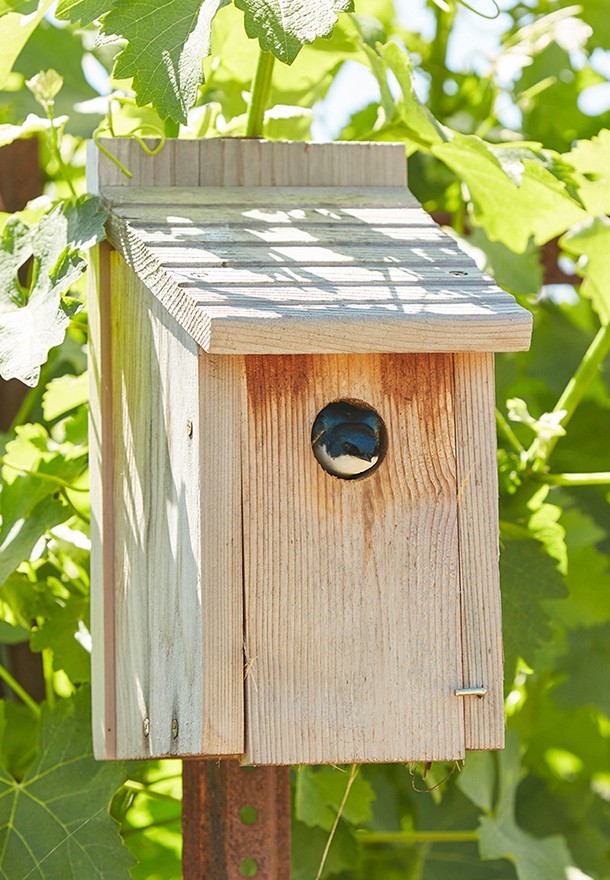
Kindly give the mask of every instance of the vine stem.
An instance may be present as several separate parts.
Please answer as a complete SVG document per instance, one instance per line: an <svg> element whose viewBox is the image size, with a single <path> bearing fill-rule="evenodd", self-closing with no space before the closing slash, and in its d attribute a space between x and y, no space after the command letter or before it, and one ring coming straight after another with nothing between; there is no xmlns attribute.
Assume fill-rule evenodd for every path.
<svg viewBox="0 0 610 880"><path fill-rule="evenodd" d="M40 707L3 665L0 665L0 677L8 686L22 701L32 712L36 716L40 716Z"/></svg>
<svg viewBox="0 0 610 880"><path fill-rule="evenodd" d="M181 799L169 794L157 791L144 784L134 780L128 779L123 785L124 789L134 792L136 794L142 794L148 797L155 798L160 800L169 801L174 803L181 804Z"/></svg>
<svg viewBox="0 0 610 880"><path fill-rule="evenodd" d="M340 805L323 852L319 868L315 880L319 880L322 876L324 868L332 842L338 826L339 821L342 815L352 786L354 782L359 768L359 764L352 764L345 791Z"/></svg>
<svg viewBox="0 0 610 880"><path fill-rule="evenodd" d="M265 110L268 102L273 72L275 57L272 53L261 50L259 54L256 70L252 85L251 97L246 128L246 138L262 137Z"/></svg>
<svg viewBox="0 0 610 880"><path fill-rule="evenodd" d="M610 484L610 472L593 472L591 473L574 473L552 474L545 474L541 476L541 480L545 483L558 486L574 486L597 485L606 485Z"/></svg>
<svg viewBox="0 0 610 880"><path fill-rule="evenodd" d="M401 843L407 844L428 843L475 842L479 840L479 832L475 830L469 831L414 831L392 832L369 832L358 834L358 840L366 845L372 844Z"/></svg>
<svg viewBox="0 0 610 880"><path fill-rule="evenodd" d="M566 411L560 423L565 427L571 418L587 389L610 350L610 323L600 328L574 374L554 407L553 412ZM553 437L546 442L544 455L540 455L537 440L534 441L528 450L528 457L530 461L536 461L539 467L544 465L554 448L559 437Z"/></svg>

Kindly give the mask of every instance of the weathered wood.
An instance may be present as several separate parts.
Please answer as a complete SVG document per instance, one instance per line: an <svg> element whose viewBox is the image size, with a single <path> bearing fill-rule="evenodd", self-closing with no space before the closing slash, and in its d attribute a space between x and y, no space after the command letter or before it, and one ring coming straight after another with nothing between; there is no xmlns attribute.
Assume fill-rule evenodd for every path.
<svg viewBox="0 0 610 880"><path fill-rule="evenodd" d="M361 186L406 186L406 159L404 145L385 143L353 143L323 144L278 142L239 138L192 140L167 140L162 150L153 157L147 155L134 139L104 139L104 147L130 170L133 176L129 178L92 143L87 157L89 191L97 192L96 186L172 186L195 187L220 186ZM152 148L156 141L146 141Z"/></svg>
<svg viewBox="0 0 610 880"><path fill-rule="evenodd" d="M107 142L135 172L131 182L120 181L104 156L91 178L110 210L109 239L173 317L204 350L214 354L467 351L521 350L529 345L532 317L494 284L425 213L405 187L404 154L393 145L345 144L318 145L206 140L194 147L186 142L170 142L153 160L141 153L136 143ZM299 251L276 248L302 241ZM191 165L185 183L183 163ZM252 303L252 286L261 302Z"/></svg>
<svg viewBox="0 0 610 880"><path fill-rule="evenodd" d="M464 697L466 749L495 749L504 747L503 666L501 611L498 559L498 499L496 447L494 369L493 355L489 354L454 355L455 383L456 441L458 473L458 508L462 621L463 686L486 686L487 692L484 698Z"/></svg>
<svg viewBox="0 0 610 880"><path fill-rule="evenodd" d="M242 768L236 760L227 759L222 761L184 761L183 769L183 880L241 880L256 863L256 880L290 880L290 768Z"/></svg>
<svg viewBox="0 0 610 880"><path fill-rule="evenodd" d="M100 757L140 757L169 754L240 754L243 749L243 708L240 539L234 535L236 491L239 498L239 472L231 456L230 409L219 427L227 427L225 442L217 443L219 405L228 406L233 385L230 358L219 368L210 362L200 369L198 348L157 302L116 253L110 253L111 297L106 292L104 306L105 333L103 381L112 383L105 396L102 436L112 433L103 452L103 486L97 481L92 488L96 522L103 521L103 536L95 535L98 551L103 537L104 571L93 578L94 603L104 599L94 645L94 661L103 671L97 675L94 725L100 727L99 693L105 693L105 738L97 737L96 754ZM225 572L217 544L229 534L236 550ZM201 507L202 480L219 494L206 496L207 506ZM210 535L214 516L224 519L224 533ZM216 447L213 463L205 451L206 438ZM222 453L229 448L228 467L223 471ZM94 363L94 387L100 376Z"/></svg>
<svg viewBox="0 0 610 880"><path fill-rule="evenodd" d="M90 253L89 292L88 296L90 409L89 422L89 457L91 513L91 573L92 691L93 742L96 758L116 758L116 703L114 573L114 538L113 515L114 448L112 430L111 302L110 247L104 242Z"/></svg>
<svg viewBox="0 0 610 880"><path fill-rule="evenodd" d="M438 760L460 758L464 749L463 707L452 691L462 681L458 573L457 513L451 356L375 356L247 357L247 460L244 469L244 548L247 685L247 762L264 763ZM361 399L379 410L389 435L387 456L376 472L358 481L340 480L326 474L312 455L310 435L315 416L325 404L342 397Z"/></svg>

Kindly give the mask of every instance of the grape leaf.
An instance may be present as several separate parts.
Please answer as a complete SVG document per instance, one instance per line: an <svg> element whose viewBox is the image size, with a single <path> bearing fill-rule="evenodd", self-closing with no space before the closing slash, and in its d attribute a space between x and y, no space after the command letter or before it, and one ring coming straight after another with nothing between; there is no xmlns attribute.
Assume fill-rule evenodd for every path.
<svg viewBox="0 0 610 880"><path fill-rule="evenodd" d="M505 644L506 681L510 684L514 674L517 657L522 657L530 666L534 661L536 650L551 638L550 616L541 603L545 600L565 597L567 591L562 578L557 570L555 561L545 552L541 543L534 539L509 537L504 527L500 564L502 591L503 621Z"/></svg>
<svg viewBox="0 0 610 880"><path fill-rule="evenodd" d="M45 421L52 421L75 408L88 401L88 373L86 371L77 376L66 374L50 381L47 385L42 400L42 408Z"/></svg>
<svg viewBox="0 0 610 880"><path fill-rule="evenodd" d="M56 13L56 17L61 20L68 20L74 23L79 22L83 24L89 24L100 18L103 14L109 11L115 4L116 0L60 0L57 7Z"/></svg>
<svg viewBox="0 0 610 880"><path fill-rule="evenodd" d="M555 693L559 704L575 708L581 705L594 705L610 718L610 656L608 652L608 645L610 641L610 621L602 625L586 630L578 630L568 633L568 653L559 665L559 671L567 674L567 680L558 687Z"/></svg>
<svg viewBox="0 0 610 880"><path fill-rule="evenodd" d="M610 219L599 217L587 221L564 235L560 242L563 249L569 254L578 259L578 270L585 278L580 290L583 295L589 297L603 324L610 322L610 263L608 259L610 244Z"/></svg>
<svg viewBox="0 0 610 880"><path fill-rule="evenodd" d="M524 253L532 236L536 244L542 244L564 232L571 226L584 221L587 216L585 211L571 198L565 181L558 178L553 167L545 167L542 162L526 157L517 148L505 147L500 151L473 135L464 135L454 132L450 141L432 146L433 154L451 168L468 187L472 201L475 223L484 228L489 241L500 241L517 253Z"/></svg>
<svg viewBox="0 0 610 880"><path fill-rule="evenodd" d="M62 605L56 605L51 616L38 628L32 632L30 643L31 650L37 653L49 647L53 653L53 669L63 670L73 683L81 683L90 681L90 634L88 630L89 610L89 601L83 598L72 597Z"/></svg>
<svg viewBox="0 0 610 880"><path fill-rule="evenodd" d="M235 0L235 5L244 12L244 26L249 37L258 39L262 50L271 52L280 60L292 64L304 44L311 43L318 37L330 35L337 21L337 13L353 10L353 0L289 0Z"/></svg>
<svg viewBox="0 0 610 880"><path fill-rule="evenodd" d="M594 215L610 213L610 130L604 129L589 140L580 140L569 153L564 156L566 160L586 177L580 187L580 195L589 212Z"/></svg>
<svg viewBox="0 0 610 880"><path fill-rule="evenodd" d="M10 75L15 61L31 35L53 3L53 0L41 0L36 12L30 15L21 14L21 11L7 13L0 17L0 45L3 49L0 53L0 89L4 88ZM22 10L24 13L29 7Z"/></svg>
<svg viewBox="0 0 610 880"><path fill-rule="evenodd" d="M105 214L99 211L99 198L84 196L72 201L59 204L34 227L29 227L16 217L6 224L0 244L0 374L5 378L17 378L29 385L36 385L41 365L46 361L50 349L62 342L70 318L80 306L75 300L67 299L64 295L86 269L86 263L79 250L89 247L103 238ZM31 280L27 288L21 285L17 272L31 256L33 260Z"/></svg>
<svg viewBox="0 0 610 880"><path fill-rule="evenodd" d="M109 801L126 777L120 763L99 763L92 758L90 707L87 689L82 689L71 700L62 700L53 708L43 705L40 726L38 756L19 783L4 770L0 768L0 877L12 880L25 880L30 877L48 880L128 880L133 859L121 842L116 824L108 812Z"/></svg>
<svg viewBox="0 0 610 880"><path fill-rule="evenodd" d="M54 443L42 425L30 424L16 428L16 438L6 445L0 495L0 514L2 518L0 529L0 585L4 582L10 573L24 560L28 558L35 544L48 529L67 519L66 506L55 496L64 483L69 483L86 469L86 450L68 443L60 444Z"/></svg>
<svg viewBox="0 0 610 880"><path fill-rule="evenodd" d="M116 78L133 78L133 87L140 105L152 103L161 119L172 119L186 124L188 110L195 102L198 87L203 81L203 59L210 53L210 37L212 21L219 8L230 0L166 0L161 5L153 0L118 0L110 11L103 19L102 31L105 35L123 37L128 44L117 57L113 73Z"/></svg>
<svg viewBox="0 0 610 880"><path fill-rule="evenodd" d="M0 17L11 12L19 12L22 14L29 14L35 11L38 4L37 0L0 0Z"/></svg>
<svg viewBox="0 0 610 880"><path fill-rule="evenodd" d="M518 739L513 734L508 736L505 751L497 753L499 765L498 776L499 791L497 803L493 815L482 817L479 824L479 849L482 860L505 858L514 863L518 880L569 880L573 861L564 838L558 835L545 838L536 838L526 832L517 825L515 818L515 800L521 774ZM577 874L584 879L587 875Z"/></svg>
<svg viewBox="0 0 610 880"><path fill-rule="evenodd" d="M317 826L329 831L332 827L339 807L343 799L350 775L350 769L344 770L329 766L320 768L301 767L297 777L295 804L296 817L310 827ZM371 804L376 797L369 783L358 773L354 780L341 816L350 822L361 823L371 819Z"/></svg>

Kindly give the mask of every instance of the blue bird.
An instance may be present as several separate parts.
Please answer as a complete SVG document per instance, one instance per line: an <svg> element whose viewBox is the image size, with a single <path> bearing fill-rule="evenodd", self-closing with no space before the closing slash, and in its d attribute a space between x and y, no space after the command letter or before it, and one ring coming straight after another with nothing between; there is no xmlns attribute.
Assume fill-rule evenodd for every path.
<svg viewBox="0 0 610 880"><path fill-rule="evenodd" d="M346 479L351 479L361 475L375 466L379 460L382 445L383 423L378 414L373 410L348 401L337 401L326 406L317 416L312 429L311 442L316 459L329 474Z"/></svg>

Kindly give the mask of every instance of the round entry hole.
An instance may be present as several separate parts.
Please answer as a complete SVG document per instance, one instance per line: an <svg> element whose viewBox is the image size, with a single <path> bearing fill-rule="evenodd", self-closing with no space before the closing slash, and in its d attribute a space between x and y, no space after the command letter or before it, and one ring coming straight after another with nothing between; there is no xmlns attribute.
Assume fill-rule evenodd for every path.
<svg viewBox="0 0 610 880"><path fill-rule="evenodd" d="M379 467L387 451L387 433L383 420L374 408L362 401L350 399L340 399L330 403L317 414L312 427L311 442L313 453L320 466L329 474L340 479L353 480L362 478L371 474Z"/></svg>

